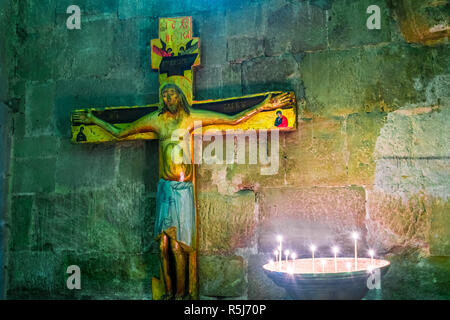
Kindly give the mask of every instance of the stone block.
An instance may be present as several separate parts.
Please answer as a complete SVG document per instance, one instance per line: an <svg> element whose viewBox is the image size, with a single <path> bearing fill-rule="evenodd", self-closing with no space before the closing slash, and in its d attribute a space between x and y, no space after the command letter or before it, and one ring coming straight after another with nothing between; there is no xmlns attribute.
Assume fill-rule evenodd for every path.
<svg viewBox="0 0 450 320"><path fill-rule="evenodd" d="M347 48L371 44L383 43L391 41L390 31L392 28L391 24L392 22L388 6L387 1L378 1L375 3L370 0L356 1L345 0L343 1L335 1L329 13L327 26L329 31L328 37L331 48ZM366 13L368 7L375 4L380 7L381 29L369 30L366 25L367 20L371 15Z"/></svg>
<svg viewBox="0 0 450 320"><path fill-rule="evenodd" d="M378 191L367 190L367 213L366 224L368 232L367 237L368 244L378 252L388 252L394 248L398 247L409 248L417 248L429 252L428 241L430 237L430 224L431 206L432 200L427 196L423 194L417 194L404 200L400 196Z"/></svg>
<svg viewBox="0 0 450 320"><path fill-rule="evenodd" d="M153 255L131 254L100 253L95 252L80 254L69 251L55 253L50 251L42 252L31 252L21 251L10 255L11 266L11 273L8 286L7 297L11 299L40 299L45 298L58 299L151 299L151 277L156 273L157 265L153 262L157 261L157 257ZM81 277L81 290L67 290L66 281L69 275L65 272L70 265L76 265L80 267Z"/></svg>
<svg viewBox="0 0 450 320"><path fill-rule="evenodd" d="M268 261L273 257L269 254L260 254L256 255L251 255L249 259L248 266L248 299L253 300L285 300L289 298L286 292L283 288L277 286L265 273L262 267L263 265L268 263Z"/></svg>
<svg viewBox="0 0 450 320"><path fill-rule="evenodd" d="M242 3L241 7L237 8L226 8L225 17L225 28L227 37L240 36L245 32L246 36L252 37L261 36L265 28L265 24L263 12L264 10L261 4L255 3L245 5Z"/></svg>
<svg viewBox="0 0 450 320"><path fill-rule="evenodd" d="M23 24L28 32L40 32L51 29L54 25L55 21L55 13L57 2L52 0L44 0L37 3L33 1L28 0L20 2L20 8L23 13L24 24Z"/></svg>
<svg viewBox="0 0 450 320"><path fill-rule="evenodd" d="M246 37L237 37L233 38L229 38L227 42L227 61L236 62L240 62L264 55L264 41L261 39Z"/></svg>
<svg viewBox="0 0 450 320"><path fill-rule="evenodd" d="M50 135L53 133L55 124L52 116L54 111L55 102L55 84L52 82L39 85L29 82L26 86L26 102L25 109L26 131L26 136L46 135Z"/></svg>
<svg viewBox="0 0 450 320"><path fill-rule="evenodd" d="M403 36L404 40L410 43L417 43L425 45L434 45L446 43L449 33L449 28L447 27L447 23L449 15L447 5L449 3L430 0L420 1L402 0L390 3Z"/></svg>
<svg viewBox="0 0 450 320"><path fill-rule="evenodd" d="M72 78L87 77L102 74L108 74L114 68L115 62L113 58L113 53L114 37L118 22L117 20L109 19L103 20L95 20L83 22L82 32L71 30L64 30L67 41L70 46L67 46L66 59L71 61L71 64L64 68L61 67L57 68L59 75L63 78Z"/></svg>
<svg viewBox="0 0 450 320"><path fill-rule="evenodd" d="M427 158L445 158L449 156L448 151L450 148L450 135L449 130L446 130L446 126L450 121L450 108L445 107L434 111L411 116L412 132L412 138L411 153L413 157Z"/></svg>
<svg viewBox="0 0 450 320"><path fill-rule="evenodd" d="M271 56L283 53L297 53L307 51L315 51L327 48L327 32L325 11L307 2L292 2L288 1L282 6L272 6L267 9L267 26L265 48L266 55Z"/></svg>
<svg viewBox="0 0 450 320"><path fill-rule="evenodd" d="M30 236L31 232L32 218L32 212L34 200L34 196L30 195L22 195L18 196L13 196L11 201L10 226L9 243L9 247L10 251L14 251L25 250L29 249L32 243Z"/></svg>
<svg viewBox="0 0 450 320"><path fill-rule="evenodd" d="M9 257L8 271L7 298L12 299L42 299L46 297L59 295L64 294L64 291L69 291L66 287L66 269L62 267L60 257L56 253L49 251L41 252L19 251L17 252L10 252Z"/></svg>
<svg viewBox="0 0 450 320"><path fill-rule="evenodd" d="M75 254L71 252L65 252L62 258L63 267L74 264L79 266L82 274L82 294L92 299L151 299L151 277L155 275L156 268L155 261L158 261L156 256L148 254L110 253L100 253L96 252L81 254Z"/></svg>
<svg viewBox="0 0 450 320"><path fill-rule="evenodd" d="M63 250L70 250L80 252L90 249L87 245L88 234L87 223L89 215L90 197L85 193L74 193L70 194L40 194L36 196L35 204L33 208L32 242L32 250L39 251L46 251L59 252Z"/></svg>
<svg viewBox="0 0 450 320"><path fill-rule="evenodd" d="M223 10L216 8L215 10L208 12L203 12L200 14L193 14L194 31L197 24L198 28L198 35L194 32L194 36L200 37L200 43L201 65L207 68L217 65L224 65L227 61L227 44L225 28L225 21L224 17L225 13ZM217 2L213 5L219 5Z"/></svg>
<svg viewBox="0 0 450 320"><path fill-rule="evenodd" d="M149 167L148 162L146 158L146 141L128 141L126 142L121 142L117 143L117 152L119 152L119 164L118 179L128 183L142 183L145 179L146 167ZM157 179L154 179L153 183L157 183ZM157 168L153 168L153 171L157 171ZM157 160L156 158L151 160Z"/></svg>
<svg viewBox="0 0 450 320"><path fill-rule="evenodd" d="M36 192L51 192L55 190L55 172L56 158L52 157L53 158L35 158L17 159L14 168L18 174L14 175L13 180L13 193Z"/></svg>
<svg viewBox="0 0 450 320"><path fill-rule="evenodd" d="M243 258L239 256L204 256L200 255L198 265L199 279L200 295L216 297L238 297L243 295L245 286L245 271Z"/></svg>
<svg viewBox="0 0 450 320"><path fill-rule="evenodd" d="M293 56L289 55L284 55L279 57L262 57L253 59L242 63L242 77L243 93L248 94L279 90L288 91L293 89L290 79L296 77L298 70L297 62Z"/></svg>
<svg viewBox="0 0 450 320"><path fill-rule="evenodd" d="M53 168L53 173L56 177L56 187L59 192L66 192L83 191L91 189L95 189L108 186L115 181L116 154L114 145L108 144L103 144L99 145L91 144L78 145L72 144L67 140L61 141L60 151L56 163L56 168Z"/></svg>
<svg viewBox="0 0 450 320"><path fill-rule="evenodd" d="M37 33L29 34L21 41L21 53L18 58L17 69L17 73L23 80L40 81L45 81L59 77L69 77L73 73L71 67L73 61L71 52L71 48L75 43L69 43L67 35L68 31L65 25L53 27L50 30Z"/></svg>
<svg viewBox="0 0 450 320"><path fill-rule="evenodd" d="M256 224L254 211L255 201L254 193L250 191L241 191L231 196L226 196L216 192L211 192L199 193L197 199L197 208L198 230L199 252L202 254L210 253L219 254L224 254L231 253L238 248L243 248L252 246L253 236L254 238Z"/></svg>
<svg viewBox="0 0 450 320"><path fill-rule="evenodd" d="M440 257L420 258L415 256L401 255L390 257L391 266L389 271L383 279L381 284L382 288L381 292L383 300L449 300L450 282L448 275L450 271L450 257Z"/></svg>
<svg viewBox="0 0 450 320"><path fill-rule="evenodd" d="M450 201L445 201L441 199L437 198L432 202L431 207L431 221L430 232L431 230L430 239L430 254L434 256L450 256Z"/></svg>
<svg viewBox="0 0 450 320"><path fill-rule="evenodd" d="M381 128L379 136L377 139L374 155L376 159L404 158L411 157L411 154L413 142L413 131L411 118L394 112L388 114L386 121L383 127Z"/></svg>
<svg viewBox="0 0 450 320"><path fill-rule="evenodd" d="M374 184L377 189L390 194L402 196L408 196L423 192L433 196L440 197L446 199L449 195L450 159L416 158L409 157L407 158L395 158L381 159L377 161Z"/></svg>
<svg viewBox="0 0 450 320"><path fill-rule="evenodd" d="M316 118L311 120L299 120L298 128L296 132L287 134L285 144L283 151L286 158L286 177L287 185L294 186L343 186L348 185L348 160L349 156L348 151L347 138L343 119Z"/></svg>
<svg viewBox="0 0 450 320"><path fill-rule="evenodd" d="M241 79L241 66L238 64L235 65L225 64L223 65L200 69L195 76L195 81L196 85L195 92L195 100L220 99L236 96L242 96Z"/></svg>
<svg viewBox="0 0 450 320"><path fill-rule="evenodd" d="M108 190L91 192L90 196L87 226L87 246L93 250L104 252L116 252L139 253L143 252L143 244L147 233L153 234L153 224L147 223L154 214L154 211L147 211L149 203L146 203L147 198L144 192L144 184L122 184Z"/></svg>
<svg viewBox="0 0 450 320"><path fill-rule="evenodd" d="M387 117L387 115L383 113L368 113L366 114L354 114L349 116L345 122L347 134L348 154L348 180L350 184L359 185L372 185L374 181L376 163L373 155L378 137Z"/></svg>
<svg viewBox="0 0 450 320"><path fill-rule="evenodd" d="M279 187L286 184L286 178L285 141L285 133L280 133L278 141L272 136L268 135L267 148L270 156L268 165L262 164L259 154L262 140L259 140L258 144L255 149L256 151L256 164L250 163L250 157L249 139L246 137L245 146L245 163L241 164L238 163L218 165L214 164L209 165L205 164L200 165L197 171L197 178L198 186L200 191L217 191L223 194L231 194L240 190L252 190L256 192L262 187ZM275 154L271 156L272 144L278 142L278 150L275 146ZM226 150L224 150L224 157L226 154ZM235 151L235 160L237 156Z"/></svg>
<svg viewBox="0 0 450 320"><path fill-rule="evenodd" d="M388 114L387 120L377 139L374 155L376 159L375 185L378 189L391 194L399 194L413 195L421 192L425 192L430 195L444 198L448 197L449 177L450 173L448 165L449 160L442 150L445 150L449 140L447 134L441 131L441 127L447 116L446 108L440 112L429 112L421 114L413 114L422 108L396 110L398 111Z"/></svg>
<svg viewBox="0 0 450 320"><path fill-rule="evenodd" d="M318 248L318 252L329 256L328 252L331 245L336 243L340 248L341 254L351 253L353 243L350 236L352 231L358 231L361 236L360 245L362 249L365 245L364 235L365 231L364 219L365 215L365 190L359 187L325 188L293 188L269 188L262 190L259 196L259 205L260 211L258 229L258 252L272 253L278 245L276 238L278 234L283 236L283 248L295 250L299 256L303 254L309 255L309 244L314 243Z"/></svg>
<svg viewBox="0 0 450 320"><path fill-rule="evenodd" d="M59 139L53 136L42 136L40 137L33 137L20 139L15 141L14 146L14 154L16 158L31 158L50 157L54 157L58 149Z"/></svg>
<svg viewBox="0 0 450 320"><path fill-rule="evenodd" d="M426 90L417 90L417 79L423 79L424 87L438 74L442 73L443 68L447 68L448 63L445 58L445 49L439 48L414 47L403 45L386 45L378 47L356 48L345 50L320 51L306 54L302 61L300 66L306 91L307 104L305 111L315 116L329 116L374 111L389 112L397 109L403 105L426 101Z"/></svg>

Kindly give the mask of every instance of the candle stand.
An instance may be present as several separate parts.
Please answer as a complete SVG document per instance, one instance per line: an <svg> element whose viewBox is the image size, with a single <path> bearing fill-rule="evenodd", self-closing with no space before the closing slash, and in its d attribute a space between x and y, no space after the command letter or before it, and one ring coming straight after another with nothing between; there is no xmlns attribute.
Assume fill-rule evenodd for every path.
<svg viewBox="0 0 450 320"><path fill-rule="evenodd" d="M355 300L362 299L367 293L369 289L368 280L372 273L380 272L380 280L385 275L389 268L390 262L385 260L366 258L358 258L356 268L354 258L337 258L336 261L337 266L335 270L335 258L316 258L314 260L315 265L313 269L313 259L299 259L266 264L263 268L268 277L274 281L277 285L285 289L292 298L298 300Z"/></svg>

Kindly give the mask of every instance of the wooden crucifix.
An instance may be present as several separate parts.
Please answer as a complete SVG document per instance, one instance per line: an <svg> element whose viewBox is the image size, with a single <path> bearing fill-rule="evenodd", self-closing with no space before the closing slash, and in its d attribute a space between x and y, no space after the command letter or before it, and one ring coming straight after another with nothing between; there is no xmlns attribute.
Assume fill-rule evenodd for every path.
<svg viewBox="0 0 450 320"><path fill-rule="evenodd" d="M192 83L194 67L200 64L199 38L192 37L192 17L187 17L159 18L159 38L151 41L152 55L151 53L152 68L159 70L159 103L143 106L121 107L109 107L101 109L85 109L73 111L71 115L73 143L99 143L109 141L148 139L159 139L159 180L157 190L157 210L154 230L160 245L161 255L160 279L153 278L152 283L153 299L198 299L197 252L198 246L196 209L194 188L195 180L194 156L190 163L174 161L174 153L193 150L189 147L176 149L180 141L173 141L173 133L178 130L186 130L192 139L195 123L201 122L202 128L207 127L219 130L234 129L270 129L284 131L292 131L296 129L296 118L295 97L293 93L277 91L219 100L194 101Z"/></svg>

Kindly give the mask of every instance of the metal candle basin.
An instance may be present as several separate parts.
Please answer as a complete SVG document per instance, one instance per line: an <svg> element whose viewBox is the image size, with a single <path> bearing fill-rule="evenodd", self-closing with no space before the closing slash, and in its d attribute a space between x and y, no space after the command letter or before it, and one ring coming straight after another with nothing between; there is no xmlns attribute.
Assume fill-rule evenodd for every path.
<svg viewBox="0 0 450 320"><path fill-rule="evenodd" d="M337 268L335 269L335 258L315 258L314 273L312 267L313 259L298 259L294 260L270 263L263 266L265 273L279 286L285 289L292 298L298 300L358 300L363 298L368 292L368 279L371 275L370 270L372 267L372 273L380 271L380 280L385 275L389 268L390 262L386 260L373 259L367 258L358 258L357 263L357 269L355 270L354 258L336 258L336 264ZM323 269L321 260L327 261ZM347 268L349 263L351 263L351 269Z"/></svg>

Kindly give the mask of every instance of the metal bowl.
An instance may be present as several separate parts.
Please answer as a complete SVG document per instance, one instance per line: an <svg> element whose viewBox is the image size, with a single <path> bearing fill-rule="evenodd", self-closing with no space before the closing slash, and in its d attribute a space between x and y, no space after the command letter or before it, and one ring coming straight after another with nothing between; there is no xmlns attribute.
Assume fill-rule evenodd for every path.
<svg viewBox="0 0 450 320"><path fill-rule="evenodd" d="M368 293L369 285L374 278L379 282L389 269L390 262L386 260L373 259L367 258L358 258L356 268L354 258L337 258L335 263L334 258L316 258L314 261L314 269L313 271L313 259L301 259L271 263L264 265L263 268L266 274L279 286L285 289L292 298L298 300L357 300L361 299Z"/></svg>

